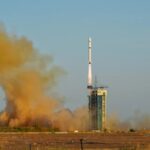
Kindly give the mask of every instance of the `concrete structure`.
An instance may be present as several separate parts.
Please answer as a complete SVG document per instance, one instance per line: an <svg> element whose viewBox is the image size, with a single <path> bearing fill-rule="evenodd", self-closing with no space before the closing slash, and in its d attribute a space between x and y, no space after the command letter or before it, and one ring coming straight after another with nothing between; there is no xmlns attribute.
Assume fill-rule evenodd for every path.
<svg viewBox="0 0 150 150"><path fill-rule="evenodd" d="M107 91L105 87L93 87L92 82L92 60L91 56L92 52L92 42L91 38L89 38L88 49L88 83L87 87L88 91L89 107L89 122L90 120L89 126L90 130L104 130L106 127L106 103Z"/></svg>
<svg viewBox="0 0 150 150"><path fill-rule="evenodd" d="M106 104L107 90L103 87L94 87L91 91L91 95L89 95L89 109L90 125L90 129L93 130L104 130L106 127Z"/></svg>

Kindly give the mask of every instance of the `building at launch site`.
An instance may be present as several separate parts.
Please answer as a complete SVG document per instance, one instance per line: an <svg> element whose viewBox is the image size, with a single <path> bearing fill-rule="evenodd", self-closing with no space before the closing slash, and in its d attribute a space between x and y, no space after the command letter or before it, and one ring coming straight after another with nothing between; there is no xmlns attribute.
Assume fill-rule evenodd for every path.
<svg viewBox="0 0 150 150"><path fill-rule="evenodd" d="M89 129L92 130L98 130L103 131L106 127L106 104L107 92L106 87L101 87L103 86L98 87L97 85L93 86L92 79L92 42L91 38L89 38L88 43L88 83L87 87L88 91L89 109Z"/></svg>

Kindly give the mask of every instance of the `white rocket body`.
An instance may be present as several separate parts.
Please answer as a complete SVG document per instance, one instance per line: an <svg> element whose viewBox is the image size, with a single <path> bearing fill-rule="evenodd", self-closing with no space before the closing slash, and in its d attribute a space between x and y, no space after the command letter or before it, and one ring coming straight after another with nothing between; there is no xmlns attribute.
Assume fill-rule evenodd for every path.
<svg viewBox="0 0 150 150"><path fill-rule="evenodd" d="M92 89L92 59L91 55L92 47L92 41L90 37L89 36L88 45L88 84L87 88L90 89Z"/></svg>

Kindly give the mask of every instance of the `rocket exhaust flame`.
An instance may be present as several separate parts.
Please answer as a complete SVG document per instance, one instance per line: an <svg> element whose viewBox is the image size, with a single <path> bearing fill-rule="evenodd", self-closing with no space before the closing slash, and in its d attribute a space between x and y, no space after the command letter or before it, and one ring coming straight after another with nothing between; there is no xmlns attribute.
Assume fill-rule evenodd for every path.
<svg viewBox="0 0 150 150"><path fill-rule="evenodd" d="M0 85L5 92L6 106L0 114L0 125L14 127L29 126L33 126L37 123L39 127L40 126L56 127L63 131L64 130L74 130L76 129L83 130L86 128L87 120L86 118L87 114L87 108L83 107L78 109L73 112L69 111L68 109L64 108L58 97L53 97L48 95L47 93L51 94L51 90L53 86L57 83L57 78L65 72L59 67L54 66L50 66L52 59L50 56L40 55L37 50L33 47L32 42L28 40L24 37L19 38L12 36L8 35L4 30L0 28Z"/></svg>

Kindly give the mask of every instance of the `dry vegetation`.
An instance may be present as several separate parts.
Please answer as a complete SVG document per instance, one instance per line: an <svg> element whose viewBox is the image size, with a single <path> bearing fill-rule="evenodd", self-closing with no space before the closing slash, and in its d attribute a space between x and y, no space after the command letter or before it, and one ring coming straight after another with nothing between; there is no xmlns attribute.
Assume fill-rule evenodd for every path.
<svg viewBox="0 0 150 150"><path fill-rule="evenodd" d="M148 145L150 142L150 134L148 133L78 133L58 132L4 132L6 133L2 132L0 134L0 149L4 149L5 150L9 149L14 150L28 150L32 149L45 150L49 150L53 149L53 150L57 149L62 150L69 150L74 149L79 150L81 145L81 138L83 141L83 148L86 149L106 149L127 150L142 150L149 150Z"/></svg>

